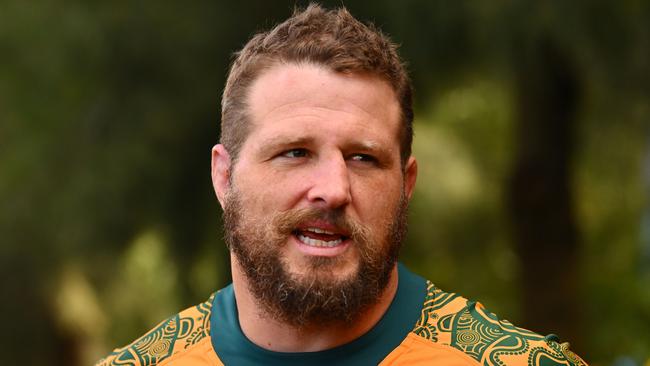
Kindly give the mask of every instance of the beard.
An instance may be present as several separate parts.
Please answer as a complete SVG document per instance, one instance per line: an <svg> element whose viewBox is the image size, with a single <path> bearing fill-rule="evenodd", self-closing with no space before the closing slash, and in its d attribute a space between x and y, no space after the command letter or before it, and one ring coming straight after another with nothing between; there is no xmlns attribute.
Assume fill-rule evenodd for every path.
<svg viewBox="0 0 650 366"><path fill-rule="evenodd" d="M382 233L374 233L366 227L350 219L340 210L307 209L278 212L269 220L252 220L246 217L240 194L234 188L226 200L224 210L224 223L225 241L239 263L247 279L249 289L259 302L261 310L276 320L297 328L302 328L320 324L342 324L354 321L372 305L376 304L389 283L390 277L399 255L401 245L406 233L408 201L402 191L395 213L381 227ZM337 278L335 270L345 259L338 257L308 256L304 258L307 269L300 275L291 273L286 259L281 255L281 251L300 224L315 219L325 220L350 233L349 239L359 254L356 271L345 278Z"/></svg>

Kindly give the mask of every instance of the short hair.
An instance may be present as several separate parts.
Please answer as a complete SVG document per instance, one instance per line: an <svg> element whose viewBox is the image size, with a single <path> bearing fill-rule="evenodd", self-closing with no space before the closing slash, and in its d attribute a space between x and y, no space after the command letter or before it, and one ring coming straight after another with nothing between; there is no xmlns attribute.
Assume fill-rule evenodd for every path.
<svg viewBox="0 0 650 366"><path fill-rule="evenodd" d="M250 125L247 102L249 88L262 72L279 63L307 63L323 66L335 72L355 74L361 73L379 77L390 84L399 102L401 111L400 148L401 161L403 166L411 154L413 131L412 87L404 64L397 53L398 46L372 24L364 24L356 19L344 8L328 10L317 4L310 4L306 9L295 9L292 16L269 31L256 34L248 42L241 51L235 53L222 97L221 142L229 153L234 164L249 133Z"/></svg>

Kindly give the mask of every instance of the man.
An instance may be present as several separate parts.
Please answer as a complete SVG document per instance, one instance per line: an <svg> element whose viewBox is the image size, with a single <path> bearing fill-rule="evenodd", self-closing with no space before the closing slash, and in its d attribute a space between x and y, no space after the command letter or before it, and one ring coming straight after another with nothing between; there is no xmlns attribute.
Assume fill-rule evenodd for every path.
<svg viewBox="0 0 650 366"><path fill-rule="evenodd" d="M437 364L576 365L584 363L553 336L544 337L499 320L479 304L440 290L396 262L406 230L406 214L417 176L417 161L411 156L412 120L411 85L393 44L376 29L358 22L345 9L329 11L313 4L268 32L255 35L239 53L231 68L222 99L222 141L212 149L212 176L215 192L223 209L226 238L231 254L233 284L221 290L204 303L175 315L130 345L116 351L98 363L102 365L420 365Z"/></svg>

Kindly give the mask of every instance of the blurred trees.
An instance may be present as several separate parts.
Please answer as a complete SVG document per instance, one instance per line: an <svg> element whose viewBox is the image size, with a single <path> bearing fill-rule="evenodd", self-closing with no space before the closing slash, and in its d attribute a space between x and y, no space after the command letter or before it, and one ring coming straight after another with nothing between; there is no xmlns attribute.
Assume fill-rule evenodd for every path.
<svg viewBox="0 0 650 366"><path fill-rule="evenodd" d="M650 356L650 300L647 239L648 182L643 180L650 124L650 3L641 0L537 3L532 1L457 2L408 0L404 1L345 2L354 15L374 22L401 44L416 86L416 151L422 171L411 211L410 237L403 254L404 262L442 287L481 301L493 311L515 323L577 342L577 351L593 363L611 363L624 356L641 363ZM84 364L137 336L171 313L198 302L229 281L227 255L221 240L219 211L209 180L209 149L218 139L219 99L230 57L253 33L285 18L294 4L262 1L167 3L147 1L71 2L4 0L0 5L0 256L4 314L8 314L0 364Z"/></svg>

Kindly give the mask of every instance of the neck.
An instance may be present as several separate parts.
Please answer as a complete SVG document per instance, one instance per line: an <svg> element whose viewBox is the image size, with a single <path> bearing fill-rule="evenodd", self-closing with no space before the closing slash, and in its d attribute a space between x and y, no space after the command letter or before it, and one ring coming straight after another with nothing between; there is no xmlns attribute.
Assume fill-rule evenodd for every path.
<svg viewBox="0 0 650 366"><path fill-rule="evenodd" d="M260 310L257 300L249 288L247 279L235 257L231 255L233 286L237 305L239 321L243 334L252 342L260 347L271 351L282 352L314 352L333 348L350 342L366 333L380 320L387 310L396 294L398 281L397 265L393 268L388 285L376 303L367 309L354 324L335 324L327 325L319 324L297 328L276 320L265 312Z"/></svg>

